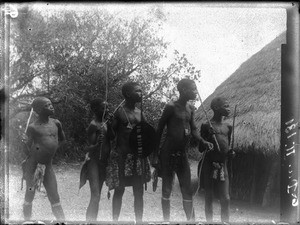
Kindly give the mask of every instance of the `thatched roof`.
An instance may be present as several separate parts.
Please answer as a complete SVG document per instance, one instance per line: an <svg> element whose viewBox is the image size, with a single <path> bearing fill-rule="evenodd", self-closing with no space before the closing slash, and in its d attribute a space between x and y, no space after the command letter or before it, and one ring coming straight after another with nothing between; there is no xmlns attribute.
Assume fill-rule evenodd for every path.
<svg viewBox="0 0 300 225"><path fill-rule="evenodd" d="M212 116L212 111L210 110L210 103L213 98L217 96L225 96L229 101L232 113L227 120L232 125L232 116L235 104L237 104L237 114L235 122L235 147L241 150L259 150L266 154L278 152L280 145L280 120L281 92L281 44L286 43L286 33L284 32L261 50L245 62L226 80L203 102L205 109L210 111L208 113L210 119ZM201 123L206 122L202 108L197 109L196 119L199 128Z"/></svg>

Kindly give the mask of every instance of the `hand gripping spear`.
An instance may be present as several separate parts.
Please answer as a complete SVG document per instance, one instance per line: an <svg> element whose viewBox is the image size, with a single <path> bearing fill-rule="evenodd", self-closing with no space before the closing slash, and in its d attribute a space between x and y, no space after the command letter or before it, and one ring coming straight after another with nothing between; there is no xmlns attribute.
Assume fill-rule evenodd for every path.
<svg viewBox="0 0 300 225"><path fill-rule="evenodd" d="M200 184L201 178L200 178L203 165L205 157L207 150L205 150L202 156L202 159L198 173L199 175L198 182L198 186L196 191L193 197L193 199L198 192L200 188ZM209 125L211 129L213 129L212 125L208 117L207 113L205 109L199 92L197 88L197 94L198 94L202 109L203 109L206 119L207 120ZM212 136L216 144L217 150L219 152L220 152L220 148L217 140L215 134L212 134ZM194 210L194 207L193 207L190 213L189 218L191 218L193 214Z"/></svg>
<svg viewBox="0 0 300 225"><path fill-rule="evenodd" d="M206 111L203 104L200 94L197 88L197 92L200 100L201 105L205 115L206 119L207 120L209 125L211 129L213 129L212 125L209 119ZM217 147L217 151L220 152L220 148L217 140L215 134L212 134L212 136L215 142Z"/></svg>
<svg viewBox="0 0 300 225"><path fill-rule="evenodd" d="M104 138L103 134L103 130L101 130L105 127L103 126L108 123L108 122L111 118L112 115L113 117L116 112L122 105L125 101L125 98L115 109L111 115L110 114L109 118L104 121L104 118L107 106L106 105L105 103L105 107L102 119L103 122L102 123L100 134L100 145L99 150L100 148L99 160L103 159L102 158L102 152L103 138Z"/></svg>
<svg viewBox="0 0 300 225"><path fill-rule="evenodd" d="M200 178L203 165L205 157L207 150L205 150L202 156L202 159L198 173L199 178L198 181L198 187L196 193L195 191L195 196L197 192L198 194L198 192L200 188L200 183L201 179ZM211 128L213 128L211 123L208 117L207 113L205 109L199 92L197 88L197 92L200 100L201 106L204 112L206 119L207 120L210 127ZM216 144L217 148L217 149L220 153L220 148L217 140L215 134L212 135Z"/></svg>

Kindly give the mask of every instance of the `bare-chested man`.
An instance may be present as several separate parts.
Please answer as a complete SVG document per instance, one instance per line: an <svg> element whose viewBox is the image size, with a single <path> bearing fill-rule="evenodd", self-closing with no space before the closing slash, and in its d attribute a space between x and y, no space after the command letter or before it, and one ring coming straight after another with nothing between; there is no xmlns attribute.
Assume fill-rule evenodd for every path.
<svg viewBox="0 0 300 225"><path fill-rule="evenodd" d="M94 118L89 125L87 129L87 133L89 146L87 149L86 161L82 169L81 174L86 173L83 177L89 181L91 194L90 197L90 201L86 213L86 220L90 222L92 221L96 221L98 213L102 187L106 177L106 172L107 162L110 152L111 144L110 146L110 141L108 138L108 130L110 127L110 120L108 120L108 124L103 122L103 113L105 116L106 103L101 99L93 99L90 104L91 109L94 115ZM86 180L85 180L80 181L85 184Z"/></svg>
<svg viewBox="0 0 300 225"><path fill-rule="evenodd" d="M190 168L187 156L186 148L189 137L192 136L198 140L203 146L212 147L212 144L202 139L197 130L194 119L194 107L187 101L196 99L197 89L196 84L191 79L183 79L178 82L177 88L180 94L179 98L177 101L167 104L159 121L157 132L157 154L161 138L164 127L167 126L167 130L166 139L159 155L162 179L162 199L161 199L164 221L170 221L170 198L174 176L174 173L176 173L179 181L183 199L183 206L187 220L194 220L194 214L192 198L191 179L191 175ZM153 167L156 163L154 158Z"/></svg>
<svg viewBox="0 0 300 225"><path fill-rule="evenodd" d="M207 222L212 222L213 216L213 194L216 193L220 199L221 209L221 220L224 222L229 222L229 206L230 202L229 189L229 181L227 165L228 163L228 156L233 156L234 152L229 150L230 139L231 139L232 126L224 122L223 119L224 117L229 115L230 111L228 102L225 98L217 97L212 100L211 105L214 115L211 121L212 129L208 123L202 124L201 129L201 135L204 139L213 143L214 145L214 150L207 152L203 164L202 172L200 176L204 182L205 196L205 213ZM213 135L215 135L219 146L219 152L216 143L213 138ZM200 148L200 152L205 150Z"/></svg>
<svg viewBox="0 0 300 225"><path fill-rule="evenodd" d="M122 93L125 99L125 104L119 108L114 117L112 125L116 138L116 148L112 150L112 154L117 155L118 175L119 185L115 188L113 198L112 208L113 214L113 220L118 220L119 218L122 202L122 197L127 186L133 186L135 220L141 222L143 215L143 184L150 180L150 167L148 159L141 159L136 156L133 149L129 143L130 135L134 127L141 122L141 110L136 107L136 104L142 100L142 90L140 85L135 82L127 82L122 87ZM145 171L141 167L141 160L144 160L145 166Z"/></svg>
<svg viewBox="0 0 300 225"><path fill-rule="evenodd" d="M42 180L47 193L48 198L51 204L52 211L57 220L61 221L65 220L64 212L61 206L59 194L58 194L56 177L52 165L52 160L59 146L59 142L65 141L65 136L60 121L49 117L54 114L54 109L50 100L44 97L38 97L33 101L32 106L33 110L38 114L38 118L36 121L29 125L27 132L28 139L26 144L27 148L25 150L27 157L24 166L24 177L26 181L26 188L25 199L23 207L24 220L30 220L32 212L32 202L34 198L35 192L40 180Z"/></svg>

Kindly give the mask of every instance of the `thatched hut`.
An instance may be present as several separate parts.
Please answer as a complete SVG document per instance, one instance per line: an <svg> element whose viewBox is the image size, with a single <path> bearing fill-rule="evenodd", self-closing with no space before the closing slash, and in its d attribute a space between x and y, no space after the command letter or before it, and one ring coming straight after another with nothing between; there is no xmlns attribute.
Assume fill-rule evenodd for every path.
<svg viewBox="0 0 300 225"><path fill-rule="evenodd" d="M233 162L233 178L231 188L231 197L261 204L265 206L271 204L278 203L279 197L280 150L280 110L281 102L280 98L281 82L281 44L286 43L286 33L283 33L245 62L226 80L203 102L204 106L208 111L209 118L213 117L210 108L210 103L213 98L217 96L223 96L228 99L233 113L235 104L237 108L235 124L235 139L234 148L237 154ZM199 128L206 120L202 108L197 109L196 118ZM226 121L232 124L232 113Z"/></svg>

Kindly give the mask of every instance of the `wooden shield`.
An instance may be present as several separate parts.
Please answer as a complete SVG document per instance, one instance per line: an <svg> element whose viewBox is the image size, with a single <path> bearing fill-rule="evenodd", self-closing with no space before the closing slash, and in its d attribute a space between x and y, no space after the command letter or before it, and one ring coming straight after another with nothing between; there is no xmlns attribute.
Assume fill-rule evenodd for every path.
<svg viewBox="0 0 300 225"><path fill-rule="evenodd" d="M146 122L144 121L142 121L134 127L130 134L129 141L130 146L133 150L133 154L137 156L138 154L138 134L137 127L140 126L141 126L142 154L142 158L146 158L147 157L154 151L155 147L155 143L156 133L154 128Z"/></svg>

